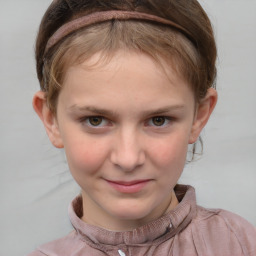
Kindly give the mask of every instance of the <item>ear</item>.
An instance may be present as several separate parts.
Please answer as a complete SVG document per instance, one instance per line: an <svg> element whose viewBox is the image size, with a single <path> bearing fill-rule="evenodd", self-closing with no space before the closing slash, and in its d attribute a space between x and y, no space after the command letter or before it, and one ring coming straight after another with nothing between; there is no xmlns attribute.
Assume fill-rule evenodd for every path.
<svg viewBox="0 0 256 256"><path fill-rule="evenodd" d="M191 144L195 143L198 138L200 134L200 133L208 121L213 110L217 102L217 93L215 89L211 88L209 88L206 95L200 102L197 106L194 119L190 136L189 140L189 144Z"/></svg>
<svg viewBox="0 0 256 256"><path fill-rule="evenodd" d="M46 99L45 97L45 93L41 91L39 91L34 95L33 102L33 107L35 111L38 115L44 125L49 138L53 145L58 148L63 148L63 144L59 129L58 124L56 117L52 112L47 105Z"/></svg>

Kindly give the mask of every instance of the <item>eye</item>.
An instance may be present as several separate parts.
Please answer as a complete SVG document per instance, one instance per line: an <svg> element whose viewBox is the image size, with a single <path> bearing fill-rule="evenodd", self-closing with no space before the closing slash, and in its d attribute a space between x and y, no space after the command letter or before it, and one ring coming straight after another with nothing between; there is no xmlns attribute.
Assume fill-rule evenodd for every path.
<svg viewBox="0 0 256 256"><path fill-rule="evenodd" d="M83 120L86 124L87 125L91 127L103 127L108 125L108 121L104 118L100 116L93 116L89 117L83 119L85 120Z"/></svg>
<svg viewBox="0 0 256 256"><path fill-rule="evenodd" d="M170 118L162 116L158 116L151 118L149 121L149 125L151 126L162 127L168 125L170 121Z"/></svg>

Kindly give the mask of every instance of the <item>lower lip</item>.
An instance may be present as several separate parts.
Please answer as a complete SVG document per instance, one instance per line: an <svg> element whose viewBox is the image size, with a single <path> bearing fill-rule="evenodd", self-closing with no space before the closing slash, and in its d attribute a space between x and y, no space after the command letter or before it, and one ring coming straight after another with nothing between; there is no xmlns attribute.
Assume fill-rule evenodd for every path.
<svg viewBox="0 0 256 256"><path fill-rule="evenodd" d="M109 185L113 187L113 188L119 192L124 193L130 194L133 193L137 193L141 191L150 181L151 180L146 180L133 184L127 185L116 183L109 181L107 181Z"/></svg>

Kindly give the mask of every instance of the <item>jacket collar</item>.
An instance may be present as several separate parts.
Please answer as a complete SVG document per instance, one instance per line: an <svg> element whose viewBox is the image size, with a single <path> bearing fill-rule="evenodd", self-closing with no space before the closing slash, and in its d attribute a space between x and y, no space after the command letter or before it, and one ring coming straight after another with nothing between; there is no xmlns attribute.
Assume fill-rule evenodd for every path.
<svg viewBox="0 0 256 256"><path fill-rule="evenodd" d="M132 246L133 245L159 244L161 242L171 238L183 230L192 220L196 214L196 202L195 191L193 187L186 185L176 185L175 189L175 193L179 201L179 203L173 210L159 218L145 225L130 231L121 232L111 231L85 223L80 219L83 213L82 206L82 199L81 195L75 198L71 203L69 207L69 215L71 222L77 233L80 239L84 240L97 247L98 244L101 247L105 245L110 246L115 246L123 244Z"/></svg>

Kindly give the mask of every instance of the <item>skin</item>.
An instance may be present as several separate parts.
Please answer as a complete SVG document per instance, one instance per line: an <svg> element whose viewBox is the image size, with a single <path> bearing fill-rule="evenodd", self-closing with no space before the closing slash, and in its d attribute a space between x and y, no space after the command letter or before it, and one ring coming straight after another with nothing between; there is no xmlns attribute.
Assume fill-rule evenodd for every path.
<svg viewBox="0 0 256 256"><path fill-rule="evenodd" d="M99 55L95 55L92 59L79 65L70 67L65 75L63 86L59 95L57 107L57 116L53 115L47 106L43 92L36 93L33 102L34 108L43 122L49 137L54 146L65 150L70 170L74 178L81 188L82 192L84 214L82 218L85 222L111 230L119 231L130 230L143 225L161 216L175 207L178 202L173 190L183 170L185 164L188 144L194 143L211 115L217 100L217 92L213 89L209 89L207 95L199 104L195 103L193 93L185 80L180 76L167 64L163 63L164 70L148 56L132 52L118 52L108 64L97 65L88 70L87 66L98 61ZM134 191L130 188L138 181Z"/></svg>

